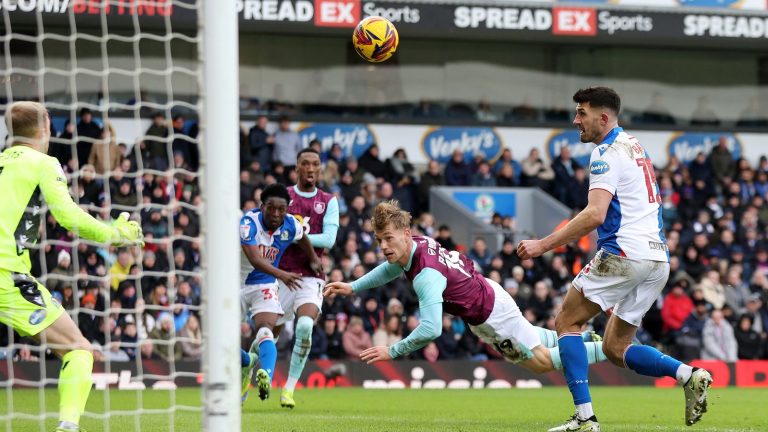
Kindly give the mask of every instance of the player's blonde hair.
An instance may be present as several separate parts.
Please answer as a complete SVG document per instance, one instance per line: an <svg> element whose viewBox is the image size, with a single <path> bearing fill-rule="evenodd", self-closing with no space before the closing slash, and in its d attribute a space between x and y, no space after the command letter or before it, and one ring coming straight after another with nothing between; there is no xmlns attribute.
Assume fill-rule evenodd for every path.
<svg viewBox="0 0 768 432"><path fill-rule="evenodd" d="M403 229L410 228L411 220L411 214L401 209L397 200L388 200L380 203L375 206L371 220L374 232L382 232L388 228L399 229Z"/></svg>
<svg viewBox="0 0 768 432"><path fill-rule="evenodd" d="M48 115L44 106L40 103L27 101L20 101L10 105L6 111L5 116L5 120L6 126L11 142L29 143L29 140L35 139L39 131L45 128L45 123L48 119Z"/></svg>

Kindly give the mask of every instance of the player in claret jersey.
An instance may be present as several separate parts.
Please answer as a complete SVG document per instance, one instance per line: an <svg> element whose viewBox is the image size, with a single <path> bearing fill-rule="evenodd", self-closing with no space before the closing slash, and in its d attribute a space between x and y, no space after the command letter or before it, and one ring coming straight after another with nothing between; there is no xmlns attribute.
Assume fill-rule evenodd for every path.
<svg viewBox="0 0 768 432"><path fill-rule="evenodd" d="M282 255L292 243L297 242L306 253L308 266L312 269L320 269L321 265L298 219L287 212L290 197L284 185L277 183L266 187L261 194L262 203L259 209L250 210L241 218L240 233L242 250L253 267L253 271L249 273L241 290L240 297L243 316L251 319L257 334L249 352L241 351L242 383L242 402L246 400L251 381L251 373L258 357L261 364L256 373L258 391L260 399L264 400L269 397L277 354L272 331L278 318L284 314L278 298L277 280L294 289L299 287L301 276L296 273L282 270L278 268Z"/></svg>
<svg viewBox="0 0 768 432"><path fill-rule="evenodd" d="M582 431L599 432L600 428L593 411L588 385L588 366L583 343L577 332L581 326L602 310L613 311L606 328L603 348L608 358L619 367L625 367L643 375L675 378L684 388L686 402L685 423L690 426L698 421L707 408L707 390L713 379L706 370L691 367L648 346L631 344L642 318L661 293L669 276L669 253L663 231L660 197L650 156L636 139L617 125L621 100L614 90L604 87L593 87L577 91L573 97L576 107L574 123L579 129L581 142L597 144L591 155L588 206L562 229L542 239L521 241L517 254L524 259L539 256L545 252L580 238L596 229L599 235L598 251L593 259L574 280L556 320L561 355L566 377L577 411L564 425L550 429L550 432Z"/></svg>
<svg viewBox="0 0 768 432"><path fill-rule="evenodd" d="M297 317L295 328L295 342L291 357L288 378L280 400L282 407L295 408L293 395L296 385L305 365L311 347L312 329L322 306L322 291L325 285L325 274L321 271L313 271L305 252L297 246L290 246L280 262L280 269L302 275L294 289L279 281L279 296L284 315L278 319L275 335L279 335L285 322L291 322ZM332 247L335 242L339 225L339 208L337 200L333 195L321 190L316 186L321 169L320 154L315 150L308 148L300 151L297 156L297 184L288 189L291 200L287 211L300 218L305 233L320 258L324 254L324 249Z"/></svg>
<svg viewBox="0 0 768 432"><path fill-rule="evenodd" d="M323 295L348 295L385 284L403 274L411 281L419 300L420 323L408 337L391 346L375 346L362 352L360 358L369 363L396 358L421 348L440 335L442 330L442 313L446 312L462 318L476 335L499 351L506 360L520 365L536 373L543 373L562 368L553 331L535 327L524 318L511 296L495 282L484 277L476 271L472 261L458 252L445 250L431 237L411 236L410 225L411 215L399 208L396 201L388 201L376 205L372 219L375 236L387 260L361 278L351 283L334 282L327 285ZM603 361L601 342L586 342L593 356L589 362ZM551 347L541 345L544 340L552 341ZM581 337L591 339L589 333Z"/></svg>

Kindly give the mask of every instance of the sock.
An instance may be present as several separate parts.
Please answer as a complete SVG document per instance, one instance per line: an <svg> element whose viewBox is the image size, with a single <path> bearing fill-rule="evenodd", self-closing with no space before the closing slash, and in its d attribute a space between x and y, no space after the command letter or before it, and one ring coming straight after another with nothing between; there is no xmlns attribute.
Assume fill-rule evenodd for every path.
<svg viewBox="0 0 768 432"><path fill-rule="evenodd" d="M559 351L565 376L577 410L580 405L590 404L587 411L591 411L591 397L588 385L588 359L586 349L580 333L563 333L559 339ZM583 418L589 418L592 414L588 416Z"/></svg>
<svg viewBox="0 0 768 432"><path fill-rule="evenodd" d="M267 372L271 380L273 377L277 354L277 352L272 331L265 327L263 327L257 332L256 342L259 348L259 355L261 363L261 368Z"/></svg>
<svg viewBox="0 0 768 432"><path fill-rule="evenodd" d="M295 341L291 358L289 372L285 387L288 391L293 391L303 371L311 346L312 331L314 324L314 320L307 316L302 316L298 318L295 333Z"/></svg>
<svg viewBox="0 0 768 432"><path fill-rule="evenodd" d="M582 420L587 420L594 417L594 414L591 402L586 403L577 405L576 406L577 417ZM594 420L596 421L596 417Z"/></svg>
<svg viewBox="0 0 768 432"><path fill-rule="evenodd" d="M548 348L558 347L558 343L557 332L550 330L540 327L535 327L539 334L539 339L542 345Z"/></svg>
<svg viewBox="0 0 768 432"><path fill-rule="evenodd" d="M83 350L74 350L69 352L62 357L62 365L59 378L58 390L59 396L59 421L64 423L68 422L75 425L79 424L80 416L84 411L93 382L92 379L93 357L90 351Z"/></svg>
<svg viewBox="0 0 768 432"><path fill-rule="evenodd" d="M245 350L241 349L241 368L245 368L250 366L251 362L250 356L249 355Z"/></svg>
<svg viewBox="0 0 768 432"><path fill-rule="evenodd" d="M687 383L691 377L694 370L695 369L688 365L687 364L681 363L676 372L675 376L678 383L683 384Z"/></svg>
<svg viewBox="0 0 768 432"><path fill-rule="evenodd" d="M603 342L586 342L585 345L589 364L591 364L607 360L607 358L602 350L602 346ZM562 370L562 362L560 356L559 347L549 348L550 356L555 370Z"/></svg>
<svg viewBox="0 0 768 432"><path fill-rule="evenodd" d="M653 347L645 345L631 345L625 350L624 357L624 362L628 368L642 375L657 377L667 376L672 377L677 379L677 373L683 363L676 359L662 353Z"/></svg>

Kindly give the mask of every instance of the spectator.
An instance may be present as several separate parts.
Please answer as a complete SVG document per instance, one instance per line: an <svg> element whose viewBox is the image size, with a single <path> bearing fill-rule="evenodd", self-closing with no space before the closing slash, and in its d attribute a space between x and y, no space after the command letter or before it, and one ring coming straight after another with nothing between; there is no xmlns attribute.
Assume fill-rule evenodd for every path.
<svg viewBox="0 0 768 432"><path fill-rule="evenodd" d="M704 299L694 299L694 309L683 324L678 335L675 340L677 347L678 352L677 358L691 359L700 358L701 354L702 340L704 325L708 317L708 311L710 306Z"/></svg>
<svg viewBox="0 0 768 432"><path fill-rule="evenodd" d="M711 313L710 317L705 323L703 331L703 336L702 359L707 360L718 360L728 362L735 362L737 359L737 343L733 329L729 323L724 319L722 310L716 309Z"/></svg>
<svg viewBox="0 0 768 432"><path fill-rule="evenodd" d="M258 161L261 167L269 167L273 159L273 150L275 142L275 137L271 135L267 132L268 120L266 116L259 116L256 121L255 125L251 128L248 134L248 140L251 160Z"/></svg>
<svg viewBox="0 0 768 432"><path fill-rule="evenodd" d="M125 280L130 271L131 266L135 263L130 251L128 248L120 248L117 253L117 259L110 269L109 272L111 276L111 281L110 285L113 292L116 292L120 283Z"/></svg>
<svg viewBox="0 0 768 432"><path fill-rule="evenodd" d="M553 187L554 196L561 202L568 204L569 186L572 182L574 178L576 169L582 167L576 161L571 158L570 148L567 144L560 148L560 153L552 163L552 169L554 173L554 189Z"/></svg>
<svg viewBox="0 0 768 432"><path fill-rule="evenodd" d="M712 149L709 158L709 163L716 180L721 184L725 183L725 178L732 179L735 177L735 163L728 147L728 138L725 136L721 136L716 147Z"/></svg>
<svg viewBox="0 0 768 432"><path fill-rule="evenodd" d="M379 327L374 333L372 339L372 346L391 346L402 340L401 321L399 315L389 315L384 319L385 325Z"/></svg>
<svg viewBox="0 0 768 432"><path fill-rule="evenodd" d="M96 173L102 175L108 172L117 170L120 166L123 156L117 142L115 131L111 123L108 122L105 128L100 131L100 139L94 142L90 150L87 163L94 166Z"/></svg>
<svg viewBox="0 0 768 432"><path fill-rule="evenodd" d="M102 127L94 121L92 111L88 108L82 108L80 112L80 120L77 125L77 134L78 140L76 144L78 167L82 167L87 164L94 143L102 137Z"/></svg>
<svg viewBox="0 0 768 432"><path fill-rule="evenodd" d="M168 144L167 140L169 133L168 126L165 115L161 112L156 112L152 118L152 123L145 133L145 137L140 144L141 153L143 160L143 165L146 170L148 168L163 171L168 170Z"/></svg>
<svg viewBox="0 0 768 432"><path fill-rule="evenodd" d="M532 148L527 158L522 161L522 171L523 173L521 181L523 186L539 187L540 189L549 190L550 183L554 178L554 173L551 168L541 159L538 148Z"/></svg>
<svg viewBox="0 0 768 432"><path fill-rule="evenodd" d="M685 321L691 313L694 307L693 302L689 296L685 292L682 283L678 282L673 285L672 289L664 298L663 305L661 309L661 313L663 324L663 332L666 334L672 332L674 334L681 329Z"/></svg>
<svg viewBox="0 0 768 432"><path fill-rule="evenodd" d="M489 250L487 245L484 239L480 237L475 238L472 249L468 252L468 257L477 263L483 270L483 272L487 272L490 268L491 260L493 256Z"/></svg>
<svg viewBox="0 0 768 432"><path fill-rule="evenodd" d="M469 186L472 175L470 165L464 161L464 153L459 149L455 149L452 154L451 160L446 165L444 173L445 179L445 184L449 186Z"/></svg>
<svg viewBox="0 0 768 432"><path fill-rule="evenodd" d="M279 119L279 129L274 135L273 162L279 162L285 167L286 171L290 171L295 168L296 159L298 153L303 147L298 133L292 130L290 126L290 119L284 116Z"/></svg>
<svg viewBox="0 0 768 432"><path fill-rule="evenodd" d="M154 350L164 361L173 361L180 360L182 356L182 348L181 344L177 342L172 342L175 335L173 318L169 312L162 312L158 317L158 324L150 333L149 337L153 340L154 346Z"/></svg>
<svg viewBox="0 0 768 432"><path fill-rule="evenodd" d="M326 354L329 359L338 360L345 358L345 353L342 338L343 330L340 328L346 325L346 314L341 313L339 314L326 314L323 321L323 331L326 336L327 344L327 349ZM339 321L342 321L341 325L338 325Z"/></svg>
<svg viewBox="0 0 768 432"><path fill-rule="evenodd" d="M515 172L513 167L510 163L506 163L502 165L496 177L496 186L501 187L514 187L518 185Z"/></svg>
<svg viewBox="0 0 768 432"><path fill-rule="evenodd" d="M377 183L383 182L387 176L387 168L385 163L380 158L380 151L378 145L372 144L363 154L358 160L359 165L364 171L373 175L377 179Z"/></svg>
<svg viewBox="0 0 768 432"><path fill-rule="evenodd" d="M83 335L88 341L97 343L103 345L105 341L105 337L102 326L103 320L100 316L96 315L96 305L97 301L94 295L89 294L84 296L81 301L81 309L78 315L78 327Z"/></svg>
<svg viewBox="0 0 768 432"><path fill-rule="evenodd" d="M567 186L566 199L565 204L571 208L576 209L582 209L586 208L588 202L587 199L589 191L589 180L587 176L585 168L579 166L574 171L574 177Z"/></svg>
<svg viewBox="0 0 768 432"><path fill-rule="evenodd" d="M446 225L441 225L438 229L437 235L435 239L441 246L447 250L456 250L457 245L456 244L451 237L451 233L450 228Z"/></svg>
<svg viewBox="0 0 768 432"><path fill-rule="evenodd" d="M430 197L430 189L434 186L440 186L445 185L445 176L440 172L440 167L437 161L430 160L427 166L427 170L421 177L418 190L418 200L420 208L426 211L429 209Z"/></svg>
<svg viewBox="0 0 768 432"><path fill-rule="evenodd" d="M472 176L471 185L479 187L496 187L496 179L492 173L490 166L487 162L483 161L478 165L477 172Z"/></svg>
<svg viewBox="0 0 768 432"><path fill-rule="evenodd" d="M195 315L191 314L188 318L185 325L178 336L183 339L181 342L182 354L185 359L192 360L200 360L202 353L202 330L201 332L199 321Z"/></svg>
<svg viewBox="0 0 768 432"><path fill-rule="evenodd" d="M354 316L349 319L349 325L343 334L342 339L343 348L349 360L359 360L359 356L362 351L372 346L372 343L370 335L363 327L363 321L360 317Z"/></svg>
<svg viewBox="0 0 768 432"><path fill-rule="evenodd" d="M762 358L765 343L759 334L752 328L753 324L752 317L748 314L744 314L739 319L737 328L735 331L735 336L738 348L738 358L744 360L758 360Z"/></svg>
<svg viewBox="0 0 768 432"><path fill-rule="evenodd" d="M721 309L725 304L726 297L725 294L725 287L720 282L720 276L719 271L709 270L702 279L699 287L702 291L705 299L708 303L712 304L714 308Z"/></svg>
<svg viewBox="0 0 768 432"><path fill-rule="evenodd" d="M514 160L511 149L505 147L500 157L496 161L493 166L493 172L498 175L506 164L510 164L513 170L514 176L514 180L515 184L520 184L520 181L522 170L520 163Z"/></svg>

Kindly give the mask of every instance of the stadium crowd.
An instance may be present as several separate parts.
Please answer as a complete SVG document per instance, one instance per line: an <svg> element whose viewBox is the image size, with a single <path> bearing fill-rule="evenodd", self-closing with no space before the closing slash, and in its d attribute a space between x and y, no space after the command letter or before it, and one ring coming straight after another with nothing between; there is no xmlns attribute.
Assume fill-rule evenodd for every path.
<svg viewBox="0 0 768 432"><path fill-rule="evenodd" d="M84 109L77 125L67 125L49 151L60 160L70 180L72 195L94 214L106 219L127 210L142 224L147 240L145 248L105 249L74 240L48 214L40 248L33 250L33 273L39 277L66 309L70 310L84 335L100 348L96 359L131 360L136 358L199 359L201 354L200 279L200 194L195 125L176 115L170 122L163 114L155 115L143 141L131 148L119 143L112 129L96 122L90 112ZM768 237L768 160L763 156L756 167L744 159L734 160L724 140L708 154L700 154L686 165L671 157L667 166L656 168L671 259L671 274L665 290L645 318L638 338L684 360L695 358L726 360L768 358ZM501 250L494 250L480 238L467 246L453 242L450 228L425 211L429 206L429 188L436 185L455 185L540 187L575 211L586 206L588 175L565 148L552 164L544 160L536 148L526 155L515 155L508 147L498 160L486 160L478 154L468 163L458 150L444 167L433 161L422 171L414 167L403 148L384 159L374 144L359 158L344 155L338 144L322 155L324 167L319 186L337 196L341 217L336 246L323 256L328 281L355 280L382 261L369 219L371 209L381 200L396 199L414 215L413 233L435 237L443 247L465 252L485 275L501 284L532 323L552 329L569 283L591 256L592 240L587 237L536 260L520 260L515 253L517 238L512 218L497 214L491 222L506 236ZM399 279L358 297L326 299L314 331L310 358L355 359L362 350L374 345L390 345L407 335L418 325L418 301L405 279ZM241 130L240 204L243 210L257 206L263 186L276 182L292 184L296 181L295 160L302 143L287 118L280 118L276 132L269 131L267 118L262 116L250 130ZM412 357L429 360L499 358L495 350L476 339L461 320L445 315L442 336ZM30 341L13 352L0 352L30 361L42 355ZM293 345L289 325L278 342L280 356L288 356ZM7 346L13 332L0 328L0 346ZM601 315L591 325L600 334L607 317ZM244 347L251 329L243 325ZM320 151L320 142L310 143Z"/></svg>

